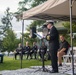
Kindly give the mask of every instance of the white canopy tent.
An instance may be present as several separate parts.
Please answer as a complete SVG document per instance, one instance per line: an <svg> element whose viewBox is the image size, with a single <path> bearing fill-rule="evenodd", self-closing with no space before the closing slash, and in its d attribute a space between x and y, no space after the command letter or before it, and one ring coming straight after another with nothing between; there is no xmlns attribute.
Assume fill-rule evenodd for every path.
<svg viewBox="0 0 76 75"><path fill-rule="evenodd" d="M73 42L72 33L73 35L72 30L72 21L76 21L76 0L49 0L47 1L42 4L31 9L27 11L23 12L23 18L22 16L23 20L27 20L25 19L30 20L28 19L35 20L59 20L70 21L70 26L71 40L72 54L72 71L73 75L74 75L74 64L73 49Z"/></svg>
<svg viewBox="0 0 76 75"><path fill-rule="evenodd" d="M70 18L69 14L70 15L69 11L70 11L69 7L70 8L69 4L69 0L49 0L47 1L42 4L27 11L23 12L23 19L29 19L36 20L40 19L44 20L48 20L51 19L49 20L53 19L57 20L55 19L62 20L66 20L64 21L69 20L70 20L69 16ZM76 9L75 11L76 7L76 1L74 0L73 0L74 4L73 3L72 14L73 21L76 21Z"/></svg>

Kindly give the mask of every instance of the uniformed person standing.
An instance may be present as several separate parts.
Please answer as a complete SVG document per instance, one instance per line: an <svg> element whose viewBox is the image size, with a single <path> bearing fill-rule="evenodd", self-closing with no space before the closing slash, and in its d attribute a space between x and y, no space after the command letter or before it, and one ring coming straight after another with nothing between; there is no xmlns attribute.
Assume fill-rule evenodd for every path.
<svg viewBox="0 0 76 75"><path fill-rule="evenodd" d="M57 56L57 52L59 48L59 35L57 30L54 26L53 24L54 24L53 20L52 22L48 22L47 25L48 30L49 28L49 33L46 37L46 38L49 42L49 50L51 57L52 70L51 73L58 73L58 69Z"/></svg>

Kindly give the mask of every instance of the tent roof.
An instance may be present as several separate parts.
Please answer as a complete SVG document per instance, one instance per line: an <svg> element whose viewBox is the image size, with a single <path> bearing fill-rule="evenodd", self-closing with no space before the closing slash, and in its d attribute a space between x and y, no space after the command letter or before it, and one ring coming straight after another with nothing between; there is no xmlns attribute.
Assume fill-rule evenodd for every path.
<svg viewBox="0 0 76 75"><path fill-rule="evenodd" d="M70 9L69 4L69 0L49 0L45 2L44 3L33 8L27 11L23 12L23 19L28 19L37 20L35 19L39 20L37 19L41 20L39 19L45 20L54 19L58 20L56 19L62 20L66 20L64 21L69 20L70 15L69 17L70 14L69 11L70 13L69 7ZM72 1L75 1L73 5L73 10L72 8L73 14L72 12L73 20L74 22L76 19L76 9L75 11L76 5L76 1L74 0Z"/></svg>

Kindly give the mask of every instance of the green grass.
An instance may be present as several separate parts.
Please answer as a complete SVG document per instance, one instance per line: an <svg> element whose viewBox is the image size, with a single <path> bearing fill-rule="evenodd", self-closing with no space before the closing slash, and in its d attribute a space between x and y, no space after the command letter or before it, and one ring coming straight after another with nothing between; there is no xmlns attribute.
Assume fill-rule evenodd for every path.
<svg viewBox="0 0 76 75"><path fill-rule="evenodd" d="M5 55L3 63L0 63L0 70L13 70L20 69L21 65L20 66L21 61L18 59L16 60L12 58L14 57L6 57ZM22 62L22 68L29 68L31 66L38 66L42 65L42 62L41 61L32 59L30 60L23 59ZM50 65L50 61L45 61L45 65Z"/></svg>

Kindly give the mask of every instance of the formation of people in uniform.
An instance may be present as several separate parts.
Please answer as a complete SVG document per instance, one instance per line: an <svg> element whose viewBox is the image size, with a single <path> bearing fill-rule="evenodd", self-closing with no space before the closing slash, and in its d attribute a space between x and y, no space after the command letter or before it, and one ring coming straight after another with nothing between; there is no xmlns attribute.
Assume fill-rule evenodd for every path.
<svg viewBox="0 0 76 75"><path fill-rule="evenodd" d="M26 42L25 46L22 48L21 43L19 43L17 49L15 51L15 59L17 59L17 55L20 55L21 58L21 53L22 51L22 55L27 55L26 56L26 59L37 59L37 54L38 52L40 57L42 60L42 51L44 56L45 55L47 51L47 45L46 47L45 42L42 42L42 47L41 45L39 49L38 46L37 47L36 42L33 42L33 46L31 47L29 44L29 42ZM23 56L22 56L22 57L23 57Z"/></svg>

